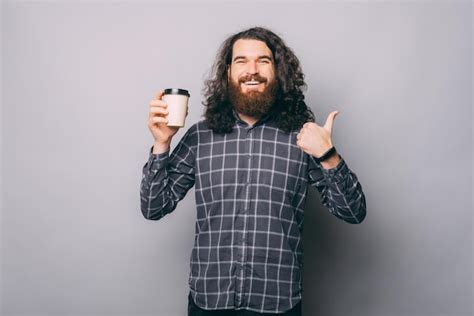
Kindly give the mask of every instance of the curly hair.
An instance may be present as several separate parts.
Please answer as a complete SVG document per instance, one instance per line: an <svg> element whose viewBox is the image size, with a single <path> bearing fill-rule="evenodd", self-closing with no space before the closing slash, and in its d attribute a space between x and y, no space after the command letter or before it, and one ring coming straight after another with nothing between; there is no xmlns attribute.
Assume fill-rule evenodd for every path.
<svg viewBox="0 0 474 316"><path fill-rule="evenodd" d="M278 88L274 104L269 113L275 121L277 127L286 132L298 130L308 121L314 121L314 115L304 100L303 89L306 89L306 85L299 61L293 52L278 35L267 29L260 27L253 27L233 35L223 42L220 48L209 79L205 80L205 85L203 89L205 111L204 116L210 129L217 133L222 134L231 132L235 123L235 118L232 112L233 106L230 101L228 84L227 69L231 64L233 44L240 39L250 39L263 41L273 53L275 68L275 76L278 83Z"/></svg>

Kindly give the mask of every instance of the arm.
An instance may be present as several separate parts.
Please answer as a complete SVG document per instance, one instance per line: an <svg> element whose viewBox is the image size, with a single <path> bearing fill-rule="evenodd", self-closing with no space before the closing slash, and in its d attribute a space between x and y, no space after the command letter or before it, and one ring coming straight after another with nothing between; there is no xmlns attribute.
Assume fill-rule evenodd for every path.
<svg viewBox="0 0 474 316"><path fill-rule="evenodd" d="M141 201L141 210L144 217L150 220L159 220L167 214L172 212L176 207L178 202L183 199L189 189L194 185L195 159L195 154L193 149L196 131L192 126L180 141L171 155L169 155L169 151L157 154L153 154L153 147L150 151L148 162L143 167L140 193Z"/></svg>
<svg viewBox="0 0 474 316"><path fill-rule="evenodd" d="M358 181L356 174L351 171L341 156L338 153L334 161L338 161L338 165L333 168L325 169L329 166L324 162L318 163L313 156L309 155L308 162L308 171L309 183L313 186L317 188L321 196L321 201L328 209L332 214L348 223L357 224L362 222L366 216L366 204L365 197L361 185ZM324 163L327 165L321 166Z"/></svg>

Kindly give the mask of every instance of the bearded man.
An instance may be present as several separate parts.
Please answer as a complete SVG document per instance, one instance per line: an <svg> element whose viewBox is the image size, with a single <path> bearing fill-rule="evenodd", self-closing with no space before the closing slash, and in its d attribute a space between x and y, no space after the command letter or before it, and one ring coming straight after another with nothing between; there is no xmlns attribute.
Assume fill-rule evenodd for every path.
<svg viewBox="0 0 474 316"><path fill-rule="evenodd" d="M145 219L158 220L175 209L194 184L197 213L194 245L191 254L188 301L188 315L301 315L303 256L302 238L305 200L309 184L316 187L323 203L334 216L348 223L361 223L366 215L365 197L358 179L335 149L331 140L332 128L337 111L330 113L323 127L314 123L314 115L305 102L302 90L306 85L299 61L292 51L277 34L265 28L254 27L231 36L221 46L210 79L206 81L204 91L205 119L192 125L170 155L170 143L178 128L167 126L167 106L162 100L163 90L150 102L148 126L154 138L154 144L144 167L141 185L141 210Z"/></svg>

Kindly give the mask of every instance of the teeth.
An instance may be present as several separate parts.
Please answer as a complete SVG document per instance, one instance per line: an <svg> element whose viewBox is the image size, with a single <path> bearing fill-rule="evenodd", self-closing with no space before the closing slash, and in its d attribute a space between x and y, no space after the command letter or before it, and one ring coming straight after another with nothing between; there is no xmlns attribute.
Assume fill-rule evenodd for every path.
<svg viewBox="0 0 474 316"><path fill-rule="evenodd" d="M245 82L245 84L250 85L256 85L260 83L256 81L248 81L250 82Z"/></svg>

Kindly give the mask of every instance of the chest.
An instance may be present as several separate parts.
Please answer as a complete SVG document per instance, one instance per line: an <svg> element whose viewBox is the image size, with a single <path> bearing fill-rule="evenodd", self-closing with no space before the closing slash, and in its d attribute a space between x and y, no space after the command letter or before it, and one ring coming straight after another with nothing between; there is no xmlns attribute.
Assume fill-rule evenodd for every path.
<svg viewBox="0 0 474 316"><path fill-rule="evenodd" d="M278 188L282 190L295 190L301 178L306 172L306 156L296 144L296 133L285 133L277 129L267 128L244 129L236 130L232 133L223 135L211 134L201 138L197 147L196 166L197 185L209 188L218 187L233 187L245 184L260 187Z"/></svg>

